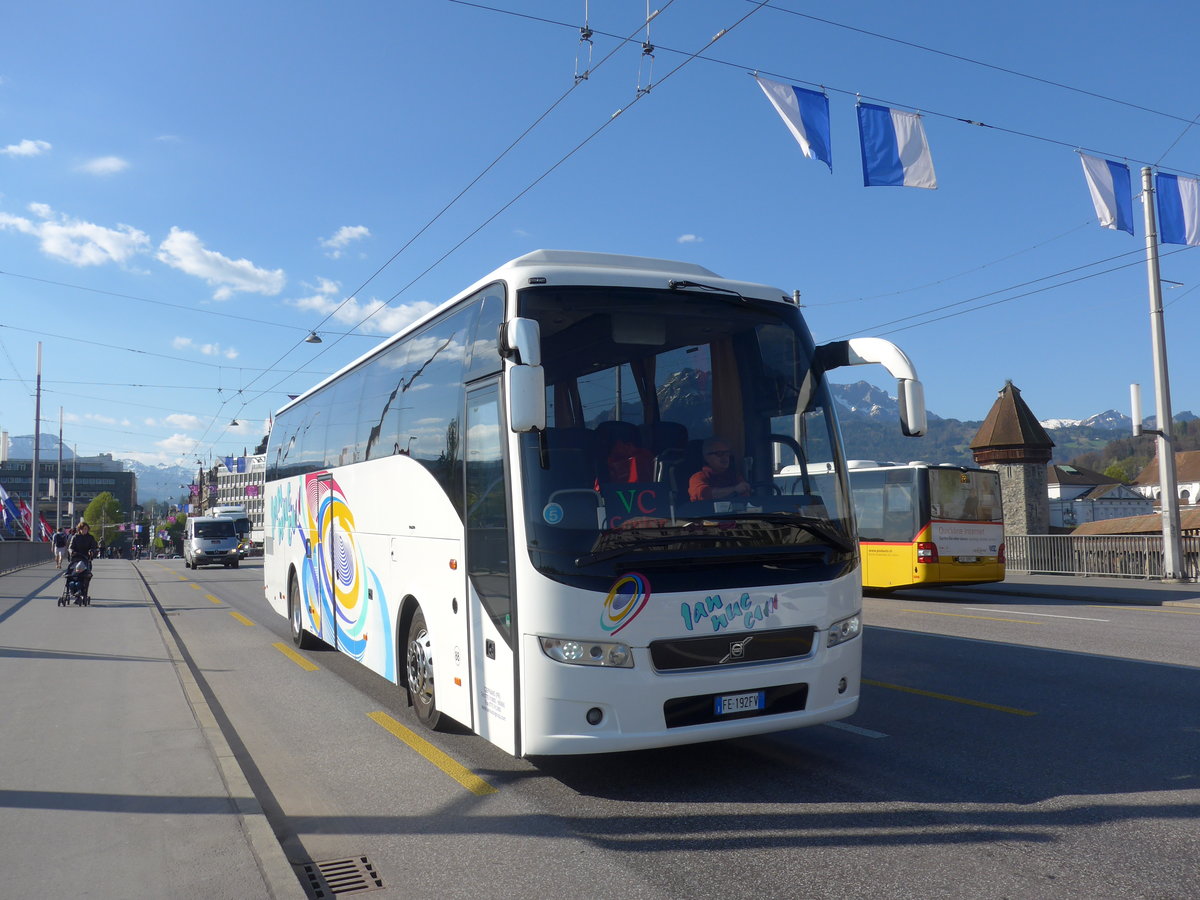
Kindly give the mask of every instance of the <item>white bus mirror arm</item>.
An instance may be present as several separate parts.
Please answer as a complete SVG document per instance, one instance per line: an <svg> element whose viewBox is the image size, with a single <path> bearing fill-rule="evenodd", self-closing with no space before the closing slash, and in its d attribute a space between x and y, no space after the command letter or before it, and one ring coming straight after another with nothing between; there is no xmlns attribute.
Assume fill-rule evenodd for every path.
<svg viewBox="0 0 1200 900"><path fill-rule="evenodd" d="M540 326L536 319L513 317L505 323L502 333L502 355L510 358L518 365L541 366L540 339Z"/></svg>
<svg viewBox="0 0 1200 900"><path fill-rule="evenodd" d="M927 419L923 387L917 376L915 366L903 351L893 343L881 338L864 337L823 344L817 348L817 362L825 371L846 366L881 364L897 380L898 400L902 430L906 436L920 436L927 432Z"/></svg>

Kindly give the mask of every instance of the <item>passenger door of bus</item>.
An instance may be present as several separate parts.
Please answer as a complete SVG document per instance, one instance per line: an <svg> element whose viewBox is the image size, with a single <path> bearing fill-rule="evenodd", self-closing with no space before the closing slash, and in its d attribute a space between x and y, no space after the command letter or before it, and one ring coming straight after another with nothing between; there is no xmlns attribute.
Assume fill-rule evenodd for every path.
<svg viewBox="0 0 1200 900"><path fill-rule="evenodd" d="M510 753L517 753L518 713L518 694L513 644L515 629L511 564L512 536L505 444L506 434L498 381L492 380L468 391L463 435L464 451L467 596L469 600L472 680L475 689L476 719L479 734Z"/></svg>

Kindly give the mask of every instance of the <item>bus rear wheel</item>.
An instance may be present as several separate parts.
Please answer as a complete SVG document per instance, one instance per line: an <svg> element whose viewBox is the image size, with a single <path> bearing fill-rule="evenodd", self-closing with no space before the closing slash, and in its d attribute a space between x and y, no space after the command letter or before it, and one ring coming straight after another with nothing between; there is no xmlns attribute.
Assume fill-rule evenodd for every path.
<svg viewBox="0 0 1200 900"><path fill-rule="evenodd" d="M433 666L433 648L423 613L419 607L414 614L409 626L406 653L405 666L409 699L421 725L430 730L439 730L442 724L442 714L437 710Z"/></svg>

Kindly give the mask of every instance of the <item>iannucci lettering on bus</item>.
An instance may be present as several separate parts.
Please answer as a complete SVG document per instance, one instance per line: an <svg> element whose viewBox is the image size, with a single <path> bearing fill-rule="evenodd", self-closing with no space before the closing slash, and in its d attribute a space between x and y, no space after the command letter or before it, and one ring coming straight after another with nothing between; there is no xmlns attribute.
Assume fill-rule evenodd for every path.
<svg viewBox="0 0 1200 900"><path fill-rule="evenodd" d="M681 606L681 614L686 629L692 632L705 618L710 622L713 632L719 632L740 622L745 629L753 629L757 624L777 613L779 602L778 594L759 602L752 601L748 593L742 593L740 598L726 603L719 594L707 596L704 600L693 603L684 602Z"/></svg>

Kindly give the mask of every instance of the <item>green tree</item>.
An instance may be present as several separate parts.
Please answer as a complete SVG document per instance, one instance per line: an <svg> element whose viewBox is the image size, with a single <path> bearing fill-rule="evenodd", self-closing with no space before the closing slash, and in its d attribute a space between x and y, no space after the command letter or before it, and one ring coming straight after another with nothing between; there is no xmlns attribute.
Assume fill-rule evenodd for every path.
<svg viewBox="0 0 1200 900"><path fill-rule="evenodd" d="M1114 462L1107 467L1103 473L1107 477L1115 479L1127 484L1131 479L1124 465L1118 462Z"/></svg>
<svg viewBox="0 0 1200 900"><path fill-rule="evenodd" d="M108 544L111 539L114 526L123 521L119 503L110 492L100 492L88 505L83 515L93 534L98 541Z"/></svg>

